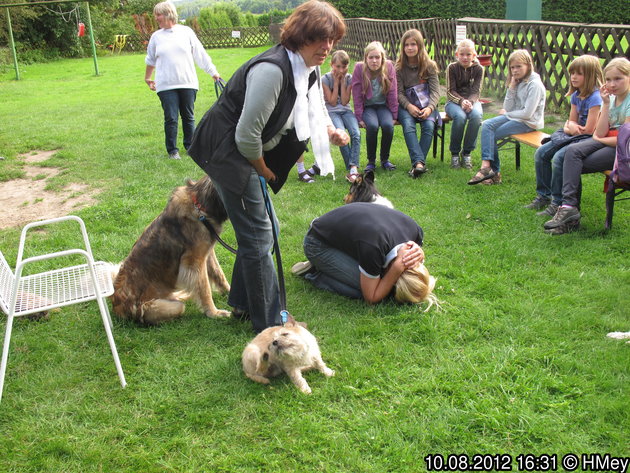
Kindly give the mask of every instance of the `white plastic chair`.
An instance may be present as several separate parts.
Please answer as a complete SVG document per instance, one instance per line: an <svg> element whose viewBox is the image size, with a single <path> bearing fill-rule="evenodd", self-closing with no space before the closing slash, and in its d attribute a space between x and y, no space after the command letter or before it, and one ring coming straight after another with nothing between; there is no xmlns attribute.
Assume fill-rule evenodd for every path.
<svg viewBox="0 0 630 473"><path fill-rule="evenodd" d="M0 308L8 315L0 368L0 401L2 396L13 322L14 317L37 313L64 306L93 300L97 301L108 340L122 387L127 386L112 333L112 323L105 298L113 294L113 283L106 263L94 261L84 222L77 216L68 216L34 222L26 225L22 230L17 257L15 275L11 270L2 252L0 252ZM23 260L25 240L29 229L65 221L74 221L79 224L84 242L84 249L71 249L27 258ZM26 266L35 262L68 256L69 255L81 255L86 259L84 264L23 276L23 271Z"/></svg>

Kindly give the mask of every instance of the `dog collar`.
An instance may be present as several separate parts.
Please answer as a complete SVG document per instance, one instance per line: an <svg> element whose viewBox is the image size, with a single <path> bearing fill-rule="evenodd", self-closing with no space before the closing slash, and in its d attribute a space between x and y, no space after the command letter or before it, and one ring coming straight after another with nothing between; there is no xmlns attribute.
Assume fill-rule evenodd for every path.
<svg viewBox="0 0 630 473"><path fill-rule="evenodd" d="M196 195L196 193L192 193L191 196L192 201L195 208L201 213L207 214L206 210L205 209L198 201Z"/></svg>

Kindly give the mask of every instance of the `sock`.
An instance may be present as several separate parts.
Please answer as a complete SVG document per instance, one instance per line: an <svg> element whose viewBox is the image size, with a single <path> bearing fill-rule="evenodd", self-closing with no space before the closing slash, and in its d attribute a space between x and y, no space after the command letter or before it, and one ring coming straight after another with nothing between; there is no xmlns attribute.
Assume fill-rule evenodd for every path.
<svg viewBox="0 0 630 473"><path fill-rule="evenodd" d="M297 169L299 174L305 172L305 167L304 162L298 162L297 165Z"/></svg>

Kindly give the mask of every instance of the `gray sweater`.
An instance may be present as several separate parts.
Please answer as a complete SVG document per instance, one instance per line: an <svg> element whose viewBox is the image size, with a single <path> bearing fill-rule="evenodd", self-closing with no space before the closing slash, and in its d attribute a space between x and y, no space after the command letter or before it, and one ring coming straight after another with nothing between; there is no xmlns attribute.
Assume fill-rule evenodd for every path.
<svg viewBox="0 0 630 473"><path fill-rule="evenodd" d="M521 81L516 88L508 87L504 102L505 116L511 119L524 123L531 128L536 129L542 129L544 126L544 111L546 95L546 90L541 80L540 76L536 72L532 72L529 77Z"/></svg>

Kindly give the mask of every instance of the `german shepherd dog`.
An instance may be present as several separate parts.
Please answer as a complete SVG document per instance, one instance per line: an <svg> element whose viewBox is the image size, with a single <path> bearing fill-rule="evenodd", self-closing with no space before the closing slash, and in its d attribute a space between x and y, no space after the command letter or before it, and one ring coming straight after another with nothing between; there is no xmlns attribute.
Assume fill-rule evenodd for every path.
<svg viewBox="0 0 630 473"><path fill-rule="evenodd" d="M380 204L393 209L394 208L393 204L378 191L374 182L375 178L373 171L369 171L359 175L351 185L348 194L343 199L344 203L347 204L354 202L364 202Z"/></svg>
<svg viewBox="0 0 630 473"><path fill-rule="evenodd" d="M187 179L186 185L175 188L165 209L146 229L134 245L129 255L120 266L114 279L113 310L119 317L132 320L145 325L156 325L183 315L185 308L184 301L190 298L196 301L207 317L228 317L230 312L217 309L213 301L210 280L220 292L229 292L230 286L216 258L214 250L216 238L222 231L222 225L228 218L226 210L210 178L206 176L196 182ZM214 230L212 234L204 225L199 217L204 217Z"/></svg>

